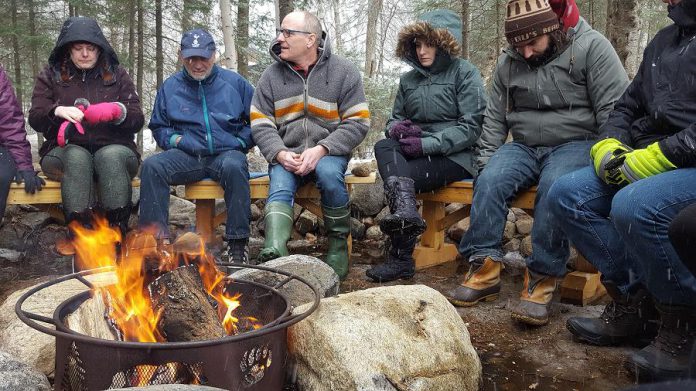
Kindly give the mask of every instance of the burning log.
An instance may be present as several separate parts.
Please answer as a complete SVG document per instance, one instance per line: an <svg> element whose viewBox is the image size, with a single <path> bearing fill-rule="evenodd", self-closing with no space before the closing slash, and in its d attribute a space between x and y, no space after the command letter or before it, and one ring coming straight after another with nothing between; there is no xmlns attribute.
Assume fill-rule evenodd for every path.
<svg viewBox="0 0 696 391"><path fill-rule="evenodd" d="M198 270L195 265L178 268L161 276L149 285L153 307L157 312L161 312L159 327L169 342L186 341L196 341L220 338L226 335L225 329L222 325L216 310L209 301Z"/></svg>

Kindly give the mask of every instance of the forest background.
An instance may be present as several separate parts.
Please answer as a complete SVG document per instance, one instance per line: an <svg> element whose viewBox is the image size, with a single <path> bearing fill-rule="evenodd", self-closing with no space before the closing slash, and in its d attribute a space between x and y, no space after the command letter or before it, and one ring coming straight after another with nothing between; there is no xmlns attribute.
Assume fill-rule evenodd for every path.
<svg viewBox="0 0 696 391"><path fill-rule="evenodd" d="M350 59L362 71L372 116L372 126L367 138L356 152L359 157L370 158L374 142L381 138L384 125L390 114L400 74L410 69L395 57L394 51L399 30L426 11L437 8L451 9L461 16L464 27L462 35L463 49L461 56L477 66L488 85L499 54L507 45L503 29L506 0L323 0L218 0L0 0L0 7L9 13L9 19L0 25L0 60L11 77L24 112L28 113L35 76L45 65L64 20L70 16L88 16L96 19L136 84L147 119L150 114L156 92L163 80L179 68L177 54L181 32L198 27L207 28L217 39L219 64L236 71L255 84L261 73L271 62L268 49L276 27L285 15L293 9L310 10L318 15L331 40L333 51ZM665 4L660 0L576 0L582 16L596 29L608 37L617 51L630 77L634 77L646 45L659 29L669 24ZM148 131L138 133L139 149L155 149ZM40 143L41 138L28 128L29 133Z"/></svg>

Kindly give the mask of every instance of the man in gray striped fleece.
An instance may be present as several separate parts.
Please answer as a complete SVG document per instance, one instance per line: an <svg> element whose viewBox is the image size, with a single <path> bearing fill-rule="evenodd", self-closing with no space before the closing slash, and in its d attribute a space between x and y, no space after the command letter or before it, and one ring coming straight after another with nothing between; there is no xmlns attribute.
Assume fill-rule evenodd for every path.
<svg viewBox="0 0 696 391"><path fill-rule="evenodd" d="M348 272L348 257L347 238L350 231L349 199L344 180L344 175L352 151L364 138L369 129L370 117L360 74L356 67L346 59L331 53L329 41L316 16L308 12L300 11L288 14L284 19L270 48L270 54L277 61L264 71L259 81L252 101L251 112L252 137L269 163L270 188L265 210L265 243L258 260L264 262L277 257L288 255L286 244L292 230L294 193L299 186L310 181L316 182L320 191L323 214L329 245L326 261L343 280Z"/></svg>

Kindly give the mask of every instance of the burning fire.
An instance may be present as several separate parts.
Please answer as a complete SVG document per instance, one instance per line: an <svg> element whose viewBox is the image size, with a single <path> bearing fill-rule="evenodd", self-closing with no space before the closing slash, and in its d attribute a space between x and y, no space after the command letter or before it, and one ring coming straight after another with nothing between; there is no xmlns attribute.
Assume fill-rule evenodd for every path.
<svg viewBox="0 0 696 391"><path fill-rule="evenodd" d="M192 236L198 241L196 250L175 254L171 251L158 251L157 244L152 235L144 233L139 236L129 237L119 257L117 253L117 243L123 243L119 229L110 228L108 221L103 216L95 216L91 229L74 222L69 225L74 234L73 246L75 250L76 263L80 270L108 267L115 267L116 283L98 288L105 291L110 299L108 305L110 319L115 322L125 341L153 342L162 342L166 340L158 328L161 313L153 310L148 286L158 275L175 269L180 266L180 260L186 265L195 264L200 274L205 290L218 304L218 312L228 335L237 334L240 320L233 313L240 305L239 294L231 294L225 290L224 273L217 269L213 257L205 253L205 243L197 236ZM262 326L255 318L247 317L242 319L255 329Z"/></svg>

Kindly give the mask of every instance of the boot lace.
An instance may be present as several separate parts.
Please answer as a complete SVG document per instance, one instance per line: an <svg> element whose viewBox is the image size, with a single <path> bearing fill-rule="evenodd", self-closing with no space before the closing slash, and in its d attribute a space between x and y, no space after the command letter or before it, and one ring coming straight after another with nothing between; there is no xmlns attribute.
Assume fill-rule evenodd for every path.
<svg viewBox="0 0 696 391"><path fill-rule="evenodd" d="M602 319L606 322L610 323L623 317L627 315L636 313L637 309L633 307L619 303L613 300L605 307L605 308L600 317Z"/></svg>

